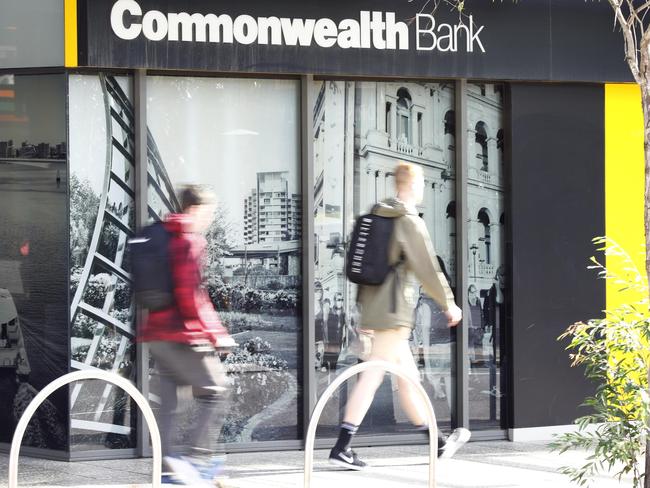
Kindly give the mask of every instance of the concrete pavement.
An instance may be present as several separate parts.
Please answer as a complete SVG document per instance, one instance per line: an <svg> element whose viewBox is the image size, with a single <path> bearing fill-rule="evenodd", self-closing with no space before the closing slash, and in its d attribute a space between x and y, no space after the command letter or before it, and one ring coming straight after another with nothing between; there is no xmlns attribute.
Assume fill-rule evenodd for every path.
<svg viewBox="0 0 650 488"><path fill-rule="evenodd" d="M543 443L513 443L502 441L469 443L454 459L441 461L438 466L438 486L442 488L495 488L500 487L553 488L574 487L565 476L558 472L559 468L566 465L578 466L587 457L585 453L567 453L561 456L549 452ZM425 446L358 448L359 455L369 463L369 469L360 473L343 471L326 463L327 451L316 451L315 470L312 487L317 488L364 488L427 487L427 451ZM70 487L100 486L113 488L145 486L151 482L151 459L66 463L22 457L20 462L19 487L65 486ZM296 488L302 486L303 452L269 452L249 454L232 454L228 456L229 483L236 488ZM598 488L631 487L630 477L620 482L611 475L606 474L596 478L592 486ZM0 457L0 487L6 487L8 456L3 453Z"/></svg>

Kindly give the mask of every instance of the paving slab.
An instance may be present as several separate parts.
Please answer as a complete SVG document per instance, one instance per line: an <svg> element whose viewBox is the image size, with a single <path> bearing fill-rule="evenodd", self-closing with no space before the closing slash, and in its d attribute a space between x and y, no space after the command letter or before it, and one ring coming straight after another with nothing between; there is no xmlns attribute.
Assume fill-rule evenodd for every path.
<svg viewBox="0 0 650 488"><path fill-rule="evenodd" d="M550 453L544 443L514 443L503 441L470 443L452 459L439 462L437 469L437 483L439 488L568 488L577 486L558 471L563 466L580 466L588 454L584 452ZM312 488L319 488L418 488L427 486L428 459L426 446L394 446L390 447L359 448L358 453L370 466L363 472L345 471L327 464L327 450L316 450ZM76 462L72 463L23 457L20 461L19 487L79 487L125 488L151 486L151 459ZM240 453L228 455L228 482L235 488L296 488L302 486L304 454L298 451L284 452ZM632 487L631 478L627 477L620 481L611 474L606 473L594 479L593 488ZM8 456L0 453L0 488L7 488Z"/></svg>

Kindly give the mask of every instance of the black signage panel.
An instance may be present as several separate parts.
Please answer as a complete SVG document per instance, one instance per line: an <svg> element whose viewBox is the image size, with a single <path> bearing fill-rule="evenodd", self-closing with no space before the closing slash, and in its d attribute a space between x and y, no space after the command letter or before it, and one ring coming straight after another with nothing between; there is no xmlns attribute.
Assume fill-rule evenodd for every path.
<svg viewBox="0 0 650 488"><path fill-rule="evenodd" d="M613 29L613 14L607 2L585 2L581 0L529 0L509 1L467 0L462 16L445 2L434 12L431 0L361 0L356 2L287 0L276 1L260 0L221 1L203 0L79 0L79 64L83 66L268 73L311 73L319 75L347 75L401 77L457 77L512 80L627 81L631 78L623 57L623 42L620 32Z"/></svg>

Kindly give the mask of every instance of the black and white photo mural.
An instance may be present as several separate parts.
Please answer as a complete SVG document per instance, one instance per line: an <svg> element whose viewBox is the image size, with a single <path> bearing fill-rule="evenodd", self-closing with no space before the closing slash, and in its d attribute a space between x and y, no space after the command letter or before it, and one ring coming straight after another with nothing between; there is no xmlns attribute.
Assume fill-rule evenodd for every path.
<svg viewBox="0 0 650 488"><path fill-rule="evenodd" d="M502 372L507 370L505 340L505 312L507 293L505 246L506 231L505 222L507 217L505 211L506 182L504 154L504 139L503 84L467 84L467 112L464 116L468 126L467 145L469 149L467 210L468 226L468 266L469 285L467 292L470 312L463 323L468 332L469 352L469 409L470 425L473 430L500 428L506 403L505 376Z"/></svg>
<svg viewBox="0 0 650 488"><path fill-rule="evenodd" d="M455 96L453 83L426 83L321 81L314 84L314 169L316 253L315 264L316 355L315 364L319 395L336 375L336 370L363 360L370 348L370 333L356 327L358 312L355 305L356 289L344 279L345 242L356 216L371 210L373 205L395 194L393 169L400 160L421 165L425 176L425 197L418 209L430 232L443 269L454 289L456 268L455 249ZM454 409L454 333L448 328L440 310L430 298L423 294L419 298L411 344L441 424L450 424ZM409 431L409 423L398 405L396 381L387 377L378 393L360 433L380 434ZM349 386L344 387L325 409L320 428L332 436L338 427Z"/></svg>
<svg viewBox="0 0 650 488"><path fill-rule="evenodd" d="M71 354L70 365L72 370L100 369L113 372L135 381L135 304L132 300L128 240L135 232L134 190L135 172L134 133L135 119L130 78L105 75L70 75L69 80L70 165L70 282ZM111 448L131 448L137 446L135 409L128 396L122 390L98 381L75 383L70 390L71 426L71 450L93 450Z"/></svg>
<svg viewBox="0 0 650 488"><path fill-rule="evenodd" d="M155 150L149 154L150 163L162 169L150 174L148 194L150 210L161 218L170 211L166 203L172 196L164 188L166 183L176 192L186 184L202 184L211 188L218 197L217 217L207 233L208 251L205 285L222 320L239 346L224 359L233 393L222 436L225 443L299 439L301 435L299 414L301 402L299 373L302 341L301 291L302 202L301 197L299 83L295 81L152 76L148 78L147 93L148 126ZM156 373L151 376L151 392L156 395ZM191 411L193 403L188 399L186 407Z"/></svg>
<svg viewBox="0 0 650 488"><path fill-rule="evenodd" d="M345 280L344 267L346 241L356 216L371 211L372 205L395 194L393 170L399 160L421 165L425 178L425 196L418 210L431 235L440 265L456 295L456 137L466 137L470 149L468 201L469 211L469 316L462 322L469 334L470 414L473 429L499 428L504 394L500 372L503 336L504 256L503 102L501 85L467 85L470 129L466 135L456 134L455 84L451 82L353 82L326 80L313 84L314 110L315 280L315 317L316 337L314 365L320 395L340 369L364 359L369 352L371 334L356 327L358 312L355 305L356 289ZM443 313L431 298L422 292L416 306L411 344L422 378L443 428L455 423L456 332L448 327ZM395 380L386 378L361 429L361 434L383 434L408 431L410 427L398 404ZM350 385L343 387L326 408L321 423L321 431L326 435L335 435Z"/></svg>
<svg viewBox="0 0 650 488"><path fill-rule="evenodd" d="M6 73L0 75L0 443L11 443L15 427L28 405L43 387L68 371L67 316L67 193L68 185L65 106L66 79L64 75L31 75ZM68 411L67 388L62 388L47 399L33 416L23 439L23 446L64 451L68 449L67 415Z"/></svg>

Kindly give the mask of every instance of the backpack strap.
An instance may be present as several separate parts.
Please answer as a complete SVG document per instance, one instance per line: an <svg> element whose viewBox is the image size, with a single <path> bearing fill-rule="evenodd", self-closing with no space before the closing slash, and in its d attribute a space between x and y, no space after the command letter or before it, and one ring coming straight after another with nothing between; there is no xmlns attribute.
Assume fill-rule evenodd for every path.
<svg viewBox="0 0 650 488"><path fill-rule="evenodd" d="M407 262L403 252L400 252L399 260L395 264L391 266L391 273L395 276L393 276L391 300L391 307L390 312L394 314L397 310L397 296L399 288L400 282L400 277L398 268Z"/></svg>

